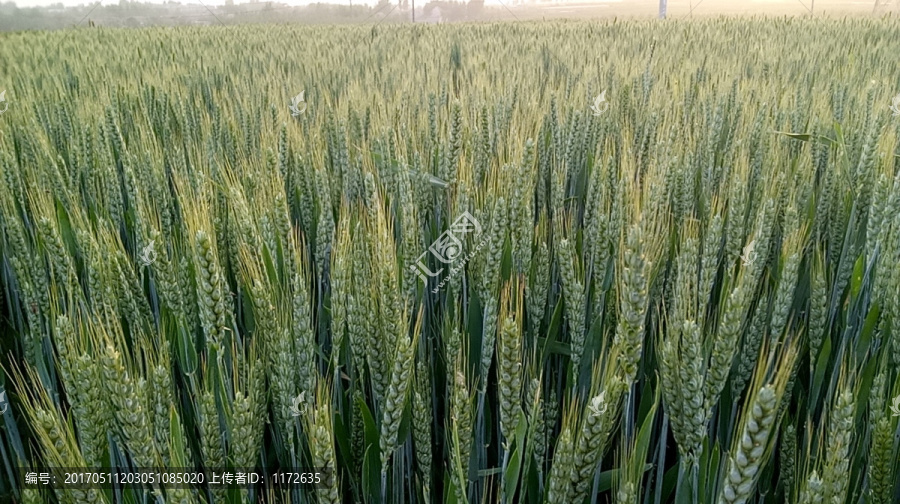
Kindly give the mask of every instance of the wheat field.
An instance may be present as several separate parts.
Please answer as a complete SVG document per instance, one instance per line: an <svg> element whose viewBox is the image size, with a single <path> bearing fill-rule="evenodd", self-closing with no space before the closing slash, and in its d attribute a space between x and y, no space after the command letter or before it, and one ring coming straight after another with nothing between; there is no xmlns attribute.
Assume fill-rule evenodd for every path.
<svg viewBox="0 0 900 504"><path fill-rule="evenodd" d="M900 100L898 20L887 19L724 18L696 20L291 27L286 25L0 33L0 89L6 102L0 125L0 501L19 503L242 503L246 502L451 503L900 503ZM305 470L328 476L316 485L122 483L115 488L26 484L27 471L52 467Z"/></svg>

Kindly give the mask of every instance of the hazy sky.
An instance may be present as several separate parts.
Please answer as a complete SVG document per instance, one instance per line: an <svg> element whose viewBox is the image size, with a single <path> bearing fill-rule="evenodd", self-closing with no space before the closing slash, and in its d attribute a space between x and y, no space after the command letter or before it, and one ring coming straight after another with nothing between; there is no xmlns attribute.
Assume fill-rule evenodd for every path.
<svg viewBox="0 0 900 504"><path fill-rule="evenodd" d="M44 6L61 3L66 6L89 5L96 3L96 1L88 0L15 0L14 3L20 7L25 7ZM224 5L226 0L175 0L178 2L184 4ZM318 2L311 0L277 0L278 2L290 5L305 5ZM101 5L115 5L120 2L117 0L101 0ZM167 0L137 0L141 3L154 3L161 4ZM378 1L354 0L354 4L374 4ZM341 3L348 4L348 1L331 0L326 3ZM247 3L249 2L240 0L235 0L234 4Z"/></svg>
<svg viewBox="0 0 900 504"><path fill-rule="evenodd" d="M96 1L88 0L13 0L15 4L20 7L27 7L44 6L61 3L66 6L91 5ZM315 3L328 3L349 5L351 0L272 0L281 3L300 6ZM183 4L204 4L209 6L225 4L225 0L176 0ZM499 6L503 3L510 5L514 4L516 0L495 0L485 0L485 5L495 5ZM376 5L379 0L352 0L352 5ZM115 5L120 2L117 0L101 0L101 5ZM617 3L623 0L592 0L593 3ZM165 0L137 0L143 3L165 3ZM235 0L234 4L247 3L247 1L241 0ZM4 4L6 0L0 0ZM394 2L397 0L390 0Z"/></svg>

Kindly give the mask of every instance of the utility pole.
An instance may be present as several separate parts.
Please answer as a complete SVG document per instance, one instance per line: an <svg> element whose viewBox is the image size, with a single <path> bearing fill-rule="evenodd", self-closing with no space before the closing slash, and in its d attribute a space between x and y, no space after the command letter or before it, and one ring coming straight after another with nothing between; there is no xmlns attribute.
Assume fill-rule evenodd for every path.
<svg viewBox="0 0 900 504"><path fill-rule="evenodd" d="M659 0L659 19L666 19L667 0Z"/></svg>
<svg viewBox="0 0 900 504"><path fill-rule="evenodd" d="M412 23L415 23L415 0L411 0L412 6Z"/></svg>

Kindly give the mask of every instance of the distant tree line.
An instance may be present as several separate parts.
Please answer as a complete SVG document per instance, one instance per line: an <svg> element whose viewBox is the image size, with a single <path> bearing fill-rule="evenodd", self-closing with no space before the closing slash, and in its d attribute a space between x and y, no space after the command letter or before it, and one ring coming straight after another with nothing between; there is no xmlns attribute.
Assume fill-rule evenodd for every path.
<svg viewBox="0 0 900 504"><path fill-rule="evenodd" d="M315 4L307 6L292 6L278 2L256 2L235 4L233 0L227 0L225 5L207 7L195 4L187 5L175 2L146 3L121 0L117 5L97 5L93 3L67 8L60 3L38 7L18 7L12 2L0 3L0 31L49 30L77 27L126 27L200 25L254 23L300 23L319 24L324 23L377 22L387 18L394 21L411 20L411 0L383 0L373 7L362 4L357 5ZM475 0L468 2L414 0L417 16L430 13L435 7L439 8L442 21L457 21L477 19L484 9L484 0Z"/></svg>

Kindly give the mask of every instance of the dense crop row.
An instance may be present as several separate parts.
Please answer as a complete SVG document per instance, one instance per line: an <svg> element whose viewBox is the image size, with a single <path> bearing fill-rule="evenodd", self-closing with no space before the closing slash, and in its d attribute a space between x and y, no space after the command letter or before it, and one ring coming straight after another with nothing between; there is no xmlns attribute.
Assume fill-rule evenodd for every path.
<svg viewBox="0 0 900 504"><path fill-rule="evenodd" d="M897 145L900 121L889 109L897 88L898 23L891 20L750 20L687 22L567 23L345 28L225 27L195 29L101 30L3 35L0 67L8 108L0 117L0 286L2 290L2 380L10 405L0 420L0 493L22 502L345 502L890 503L900 501L900 330L900 175ZM334 475L317 488L286 491L250 487L181 489L128 485L117 490L23 489L22 474L31 466L95 467L330 468ZM307 107L287 107L302 89Z"/></svg>

